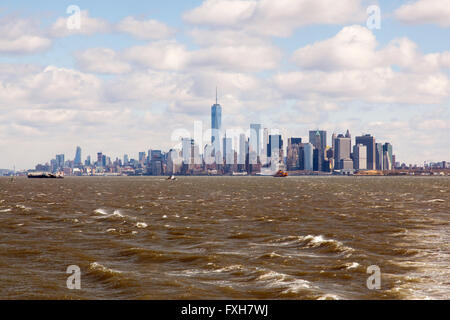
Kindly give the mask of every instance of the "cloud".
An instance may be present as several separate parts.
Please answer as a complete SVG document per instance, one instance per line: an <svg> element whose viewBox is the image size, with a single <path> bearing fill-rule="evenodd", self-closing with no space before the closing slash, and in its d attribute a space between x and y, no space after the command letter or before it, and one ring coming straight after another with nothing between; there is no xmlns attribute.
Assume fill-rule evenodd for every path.
<svg viewBox="0 0 450 320"><path fill-rule="evenodd" d="M114 50L105 48L93 48L75 54L75 57L78 68L83 71L96 73L109 74L121 74L126 73L131 71L132 69L131 65L123 60Z"/></svg>
<svg viewBox="0 0 450 320"><path fill-rule="evenodd" d="M274 82L277 86L287 97L296 98L302 98L310 96L318 96L337 101L359 101L377 103L389 103L430 104L441 103L450 97L450 81L445 74L439 73L426 75L395 72L392 68L376 68L371 70L348 70L328 72L320 71L315 71L280 73L274 77Z"/></svg>
<svg viewBox="0 0 450 320"><path fill-rule="evenodd" d="M123 56L130 61L137 63L143 66L158 70L191 70L209 68L217 70L254 72L276 68L282 56L280 49L275 47L266 45L257 45L253 46L249 45L212 46L190 51L184 46L174 41L161 41L142 46L136 46L125 50Z"/></svg>
<svg viewBox="0 0 450 320"><path fill-rule="evenodd" d="M409 24L435 24L445 28L446 27L450 27L450 0L418 0L418 1L411 3L406 4L402 6L395 11L395 15L397 19L404 23Z"/></svg>
<svg viewBox="0 0 450 320"><path fill-rule="evenodd" d="M182 18L187 22L192 24L209 26L214 27L223 27L239 29L243 29L255 34L259 34L268 36L287 37L297 28L314 24L345 24L365 21L366 17L365 9L362 6L360 0L343 0L339 1L323 0L262 0L258 1L254 0L206 0L198 7L185 13Z"/></svg>
<svg viewBox="0 0 450 320"><path fill-rule="evenodd" d="M117 31L130 34L131 35L138 39L145 40L159 40L166 39L174 35L175 31L163 23L153 19L147 20L138 20L133 17L126 17L117 24L116 29Z"/></svg>
<svg viewBox="0 0 450 320"><path fill-rule="evenodd" d="M66 17L61 17L56 20L50 28L49 32L50 36L58 38L63 37L74 35L92 35L96 33L106 33L111 32L112 28L111 24L107 21L103 19L90 17L88 10L82 10L80 13L80 28L76 28L70 29L67 27L70 16Z"/></svg>
<svg viewBox="0 0 450 320"><path fill-rule="evenodd" d="M340 69L362 69L374 67L379 64L375 52L377 46L377 42L375 37L371 31L361 26L356 25L343 28L336 36L329 39L306 46L297 50L293 55L293 61L302 68L309 69L333 70Z"/></svg>
<svg viewBox="0 0 450 320"><path fill-rule="evenodd" d="M137 63L140 65L154 69L161 70L179 70L184 68L188 62L189 57L189 53L185 47L185 46L173 41L159 41L157 42L153 42L147 45L141 46L136 46L129 48L124 51L124 57L130 61Z"/></svg>
<svg viewBox="0 0 450 320"><path fill-rule="evenodd" d="M10 16L5 16L0 18L0 54L29 54L43 51L49 49L52 44L51 40L42 34L37 23L27 19L20 19Z"/></svg>
<svg viewBox="0 0 450 320"><path fill-rule="evenodd" d="M23 68L21 73L11 74L0 79L0 108L8 108L12 106L34 108L57 108L61 106L79 108L89 108L93 106L101 100L102 92L102 83L96 76L69 69L52 66L44 68L37 68L30 70Z"/></svg>
<svg viewBox="0 0 450 320"><path fill-rule="evenodd" d="M250 35L242 30L222 29L204 29L196 28L188 31L188 35L192 38L195 43L201 46L228 46L241 45L254 46L267 45L267 41L264 37Z"/></svg>
<svg viewBox="0 0 450 320"><path fill-rule="evenodd" d="M303 47L294 52L292 59L303 70L299 72L280 73L275 78L275 82L283 92L294 97L303 97L307 95L316 95L329 97L338 100L355 100L380 103L441 103L450 97L450 82L445 70L449 66L450 52L443 52L424 55L420 52L417 45L407 38L394 39L383 48L379 48L376 38L369 29L359 26L349 26L343 28L338 34L331 38Z"/></svg>
<svg viewBox="0 0 450 320"><path fill-rule="evenodd" d="M447 64L448 54L447 52L424 56L419 52L417 44L406 38L401 38L395 39L388 43L385 47L380 49L376 38L372 32L366 28L358 25L344 27L338 34L331 38L308 45L295 51L293 55L293 61L299 66L305 69L323 70L324 71L356 69L370 69L380 67L385 67L396 66L411 70L417 70L422 69L427 72L434 68L439 69Z"/></svg>
<svg viewBox="0 0 450 320"><path fill-rule="evenodd" d="M69 29L67 26L69 20L72 16L62 17L58 18L49 29L49 35L56 38L65 37L73 35L92 35L98 33L105 33L118 32L128 34L140 40L160 40L169 38L175 34L175 30L174 29L159 21L153 19L143 20L139 20L131 16L128 16L124 18L117 23L111 23L103 19L90 17L88 10L82 10L80 13L80 28Z"/></svg>

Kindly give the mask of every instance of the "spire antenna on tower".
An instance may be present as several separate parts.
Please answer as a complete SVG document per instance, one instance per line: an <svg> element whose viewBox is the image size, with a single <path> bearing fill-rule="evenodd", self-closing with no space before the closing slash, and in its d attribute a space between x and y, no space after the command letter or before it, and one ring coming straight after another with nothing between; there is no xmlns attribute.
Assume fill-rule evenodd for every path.
<svg viewBox="0 0 450 320"><path fill-rule="evenodd" d="M216 104L218 104L218 89L216 85Z"/></svg>

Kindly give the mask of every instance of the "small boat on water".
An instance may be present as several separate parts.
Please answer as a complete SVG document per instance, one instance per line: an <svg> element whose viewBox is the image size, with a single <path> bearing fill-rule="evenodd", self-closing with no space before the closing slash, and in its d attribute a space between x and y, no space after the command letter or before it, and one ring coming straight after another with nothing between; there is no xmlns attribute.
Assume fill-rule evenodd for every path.
<svg viewBox="0 0 450 320"><path fill-rule="evenodd" d="M274 177L288 177L288 173L282 170L278 170L276 174L275 173Z"/></svg>
<svg viewBox="0 0 450 320"><path fill-rule="evenodd" d="M173 175L171 176L166 180L174 181L178 179Z"/></svg>
<svg viewBox="0 0 450 320"><path fill-rule="evenodd" d="M63 179L64 177L64 176L58 173L56 174L45 172L37 172L33 173L28 173L27 177L30 179Z"/></svg>

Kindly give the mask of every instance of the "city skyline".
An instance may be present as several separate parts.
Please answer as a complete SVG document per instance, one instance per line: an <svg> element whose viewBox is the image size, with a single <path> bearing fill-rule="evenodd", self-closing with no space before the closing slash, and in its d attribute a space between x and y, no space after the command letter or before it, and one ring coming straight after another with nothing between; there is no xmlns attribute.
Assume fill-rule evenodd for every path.
<svg viewBox="0 0 450 320"><path fill-rule="evenodd" d="M217 85L219 103L227 108L220 120L223 127L247 128L252 123L280 129L286 144L289 137L308 137L309 130L319 129L332 133L371 134L381 141L388 141L394 146L397 158L409 165L450 160L450 43L441 39L450 39L446 0L378 1L371 3L364 0L291 0L276 6L277 1L259 0L200 0L156 2L129 1L124 3L78 1L74 6L59 1L45 0L38 3L5 0L0 16L0 169L30 169L37 163L44 163L56 153L74 158L74 148L78 145L94 157L99 150L110 155L137 154L144 148L171 149L170 133L181 128L191 129L193 121L210 122L209 108ZM80 23L78 28L73 18L78 14ZM423 15L424 6L429 14Z"/></svg>
<svg viewBox="0 0 450 320"><path fill-rule="evenodd" d="M105 174L132 175L152 175L156 176L180 174L185 175L226 175L233 174L263 175L272 174L280 169L308 174L322 173L351 174L365 171L370 174L395 171L396 168L407 169L417 165L402 163L396 158L392 144L388 142L377 142L376 138L370 134L363 134L353 138L348 128L344 134L333 132L330 145L328 144L327 131L318 129L310 130L308 142L300 136L287 138L287 146L284 142L283 136L278 129L267 128L261 124L251 123L248 130L222 127L222 106L218 103L217 88L215 102L211 107L211 117L210 128L204 132L203 124L194 123L194 132L182 131L178 139L179 144L168 150L149 149L139 153L137 159L130 158L128 154L123 154L123 158L109 156L101 152L97 152L97 161L91 161L91 156L87 155L86 160L82 162L82 150L80 146L76 147L74 160L66 159L64 154L57 154L55 158L44 164L37 164L33 171L42 172L63 173L69 175L101 175ZM445 169L449 167L446 160L435 163L424 163L424 167L431 166Z"/></svg>
<svg viewBox="0 0 450 320"><path fill-rule="evenodd" d="M287 162L288 145L282 141L295 140L304 141L312 146L311 153L313 149L321 152L318 157L317 170L310 171L321 171L322 163L326 150L331 148L333 152L334 169L341 170L345 168L338 162L342 159L351 159L353 165L354 161L351 157L355 154L355 150L360 150L360 146L364 147L367 164L361 168L355 166L354 169L371 170L386 170L386 166L377 167L375 163L383 163L383 160L379 160L376 148L380 145L382 158L385 151L389 152L392 161L392 146L389 142L379 143L373 135L364 132L357 136L352 137L348 128L345 134L333 132L331 140L327 138L328 131L317 129L308 130L309 139L303 139L308 135L288 137L282 134L283 130L276 128L267 128L262 124L250 123L248 128L231 128L232 131L249 132L226 139L227 129L223 127L221 119L223 110L222 105L218 103L217 88L215 102L211 107L211 140L209 144L205 141L199 146L193 138L195 129L190 131L190 137L182 138L178 141L172 141L173 145L180 143L182 147L173 150L184 151L184 143L187 142L198 148L197 153L204 159L208 144L213 148L219 148L223 160L218 160L217 156L215 162L225 161L230 156L225 153L225 140L229 140L232 151L237 153L237 163L242 162L242 150L246 150L246 154L251 157L246 160L255 163L262 153L267 152L268 157L272 151L270 145L272 140L268 140L265 147L263 136L267 130L272 131L279 136L282 151L285 156L280 159ZM108 156L102 151L97 151L97 162L91 162L91 154L87 154L83 159L82 147L77 146L73 157L66 157L66 153L57 153L54 160L58 167L64 168L67 161L73 161L73 167L84 166L88 162L90 166L98 162L104 163L107 158L111 164L119 159L126 163L125 159L136 160L140 163L150 161L150 152L155 151L168 155L173 148L164 150L147 146L148 151L138 151L136 159L127 152L117 155ZM392 163L392 167L396 164L410 166L418 166L441 163L445 159L419 163L406 163L397 158L399 161ZM19 171L32 170L34 166L18 170ZM348 141L343 148L340 141ZM182 159L186 161L186 155L180 154ZM242 136L244 137L246 145L242 145ZM41 164L51 164L47 160ZM313 164L311 159L311 169Z"/></svg>

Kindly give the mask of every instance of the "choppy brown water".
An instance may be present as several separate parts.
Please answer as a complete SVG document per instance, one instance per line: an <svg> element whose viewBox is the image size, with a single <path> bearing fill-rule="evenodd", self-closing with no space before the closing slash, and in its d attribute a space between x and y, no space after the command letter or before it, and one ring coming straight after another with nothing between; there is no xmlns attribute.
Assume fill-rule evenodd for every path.
<svg viewBox="0 0 450 320"><path fill-rule="evenodd" d="M181 177L175 183L159 178L70 178L55 180L0 179L0 299L291 299L337 298L342 299L373 299L450 298L450 178L410 177L290 177L286 179L230 177ZM71 291L66 288L66 270L69 265L78 265L81 269L81 291ZM367 268L371 265L379 265L382 273L382 289L373 291L366 288Z"/></svg>

